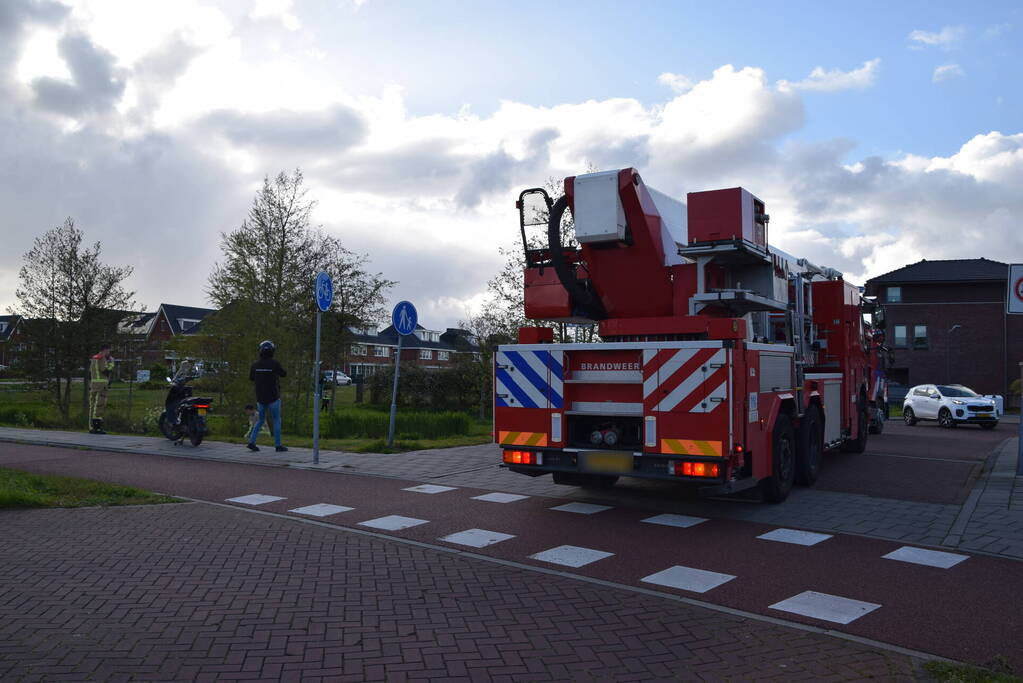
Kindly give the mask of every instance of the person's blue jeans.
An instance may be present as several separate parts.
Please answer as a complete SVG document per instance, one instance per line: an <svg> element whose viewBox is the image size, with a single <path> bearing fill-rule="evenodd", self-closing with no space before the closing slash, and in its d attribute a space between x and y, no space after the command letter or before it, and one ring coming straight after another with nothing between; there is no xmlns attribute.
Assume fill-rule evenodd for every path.
<svg viewBox="0 0 1023 683"><path fill-rule="evenodd" d="M259 433L263 425L266 421L267 413L269 411L273 434L276 448L282 446L281 437L281 401L279 399L269 404L257 403L258 417L257 421L253 427L249 439L250 443L254 444Z"/></svg>

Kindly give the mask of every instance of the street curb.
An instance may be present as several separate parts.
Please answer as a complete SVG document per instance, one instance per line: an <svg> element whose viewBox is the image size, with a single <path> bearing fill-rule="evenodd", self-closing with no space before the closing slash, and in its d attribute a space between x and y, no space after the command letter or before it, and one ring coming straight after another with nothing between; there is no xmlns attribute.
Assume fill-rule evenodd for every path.
<svg viewBox="0 0 1023 683"><path fill-rule="evenodd" d="M999 444L985 462L984 471L975 484L967 500L961 508L942 545L957 548L962 541L962 535L965 531L984 494L1001 458L1005 456L1005 452L1015 439L1014 437L1009 437Z"/></svg>

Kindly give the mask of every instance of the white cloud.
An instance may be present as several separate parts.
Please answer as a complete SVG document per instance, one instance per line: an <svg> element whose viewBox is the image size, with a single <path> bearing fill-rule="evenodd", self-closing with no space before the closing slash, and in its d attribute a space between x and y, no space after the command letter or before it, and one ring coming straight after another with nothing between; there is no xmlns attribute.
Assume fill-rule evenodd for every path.
<svg viewBox="0 0 1023 683"><path fill-rule="evenodd" d="M936 67L933 73L932 80L935 83L951 79L952 78L964 76L966 74L959 64L947 64Z"/></svg>
<svg viewBox="0 0 1023 683"><path fill-rule="evenodd" d="M668 72L663 72L658 77L658 82L668 87L676 93L684 93L690 90L693 86L692 81L684 75Z"/></svg>
<svg viewBox="0 0 1023 683"><path fill-rule="evenodd" d="M301 23L297 17L292 13L293 5L293 0L256 0L254 5L248 16L252 20L274 19L280 22L284 27L290 31L295 31L301 28Z"/></svg>
<svg viewBox="0 0 1023 683"><path fill-rule="evenodd" d="M922 49L926 47L938 47L946 50L955 47L961 42L965 35L965 27L961 26L945 26L938 32L929 32L921 30L915 30L911 31L907 38L911 43L912 49Z"/></svg>
<svg viewBox="0 0 1023 683"><path fill-rule="evenodd" d="M785 81L780 81L778 86L802 90L820 91L829 92L852 89L863 89L873 85L881 62L880 57L864 62L860 68L849 71L842 71L838 69L826 70L822 67L818 66L814 68L806 79L793 83Z"/></svg>

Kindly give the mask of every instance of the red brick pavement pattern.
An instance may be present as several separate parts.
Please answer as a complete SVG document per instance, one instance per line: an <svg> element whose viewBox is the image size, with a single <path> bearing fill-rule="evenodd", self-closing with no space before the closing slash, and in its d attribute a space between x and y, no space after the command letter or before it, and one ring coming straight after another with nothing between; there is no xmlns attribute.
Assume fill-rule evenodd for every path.
<svg viewBox="0 0 1023 683"><path fill-rule="evenodd" d="M575 680L913 680L916 662L909 657L822 635L768 624L657 598L290 520L202 504L181 504L146 507L0 512L0 680L198 680L393 681L429 679L514 681Z"/></svg>

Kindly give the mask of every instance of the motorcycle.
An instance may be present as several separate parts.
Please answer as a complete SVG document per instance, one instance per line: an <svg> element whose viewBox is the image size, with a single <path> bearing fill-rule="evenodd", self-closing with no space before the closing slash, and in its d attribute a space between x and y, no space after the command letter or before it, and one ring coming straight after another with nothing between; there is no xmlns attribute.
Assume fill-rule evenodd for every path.
<svg viewBox="0 0 1023 683"><path fill-rule="evenodd" d="M165 403L165 410L159 417L159 429L164 436L179 446L187 437L193 446L199 446L208 431L206 415L211 406L212 398L193 396L193 389L187 384L195 377L184 377L176 380L166 379L171 385Z"/></svg>

